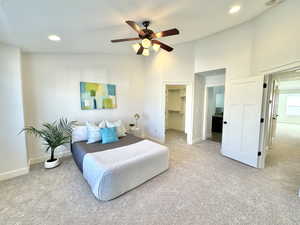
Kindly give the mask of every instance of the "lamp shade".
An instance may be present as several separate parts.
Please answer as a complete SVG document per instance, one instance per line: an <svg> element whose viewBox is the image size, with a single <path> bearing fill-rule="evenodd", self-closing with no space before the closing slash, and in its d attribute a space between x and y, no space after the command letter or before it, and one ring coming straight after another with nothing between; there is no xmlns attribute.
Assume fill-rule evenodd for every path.
<svg viewBox="0 0 300 225"><path fill-rule="evenodd" d="M142 55L147 56L149 56L150 52L149 49L145 48L142 53Z"/></svg>
<svg viewBox="0 0 300 225"><path fill-rule="evenodd" d="M142 41L142 46L145 48L149 48L151 46L151 42L148 38L144 38Z"/></svg>
<svg viewBox="0 0 300 225"><path fill-rule="evenodd" d="M139 43L136 43L132 45L132 47L136 53L137 53L140 48L141 47Z"/></svg>
<svg viewBox="0 0 300 225"><path fill-rule="evenodd" d="M160 45L156 43L154 43L152 47L153 47L154 51L158 52L160 49Z"/></svg>

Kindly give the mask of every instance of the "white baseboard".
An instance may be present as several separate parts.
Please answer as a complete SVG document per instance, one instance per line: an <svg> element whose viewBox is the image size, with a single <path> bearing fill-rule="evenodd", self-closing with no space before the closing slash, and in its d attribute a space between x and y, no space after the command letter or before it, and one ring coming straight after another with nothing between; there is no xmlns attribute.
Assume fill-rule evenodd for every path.
<svg viewBox="0 0 300 225"><path fill-rule="evenodd" d="M165 143L161 140L157 138L155 138L151 136L147 136L144 138L152 140L159 143L163 144Z"/></svg>
<svg viewBox="0 0 300 225"><path fill-rule="evenodd" d="M28 173L29 173L29 167L24 167L26 168L21 168L19 169L6 172L0 174L0 181L9 179L19 176L24 175Z"/></svg>
<svg viewBox="0 0 300 225"><path fill-rule="evenodd" d="M48 159L49 159L49 156L47 155L43 155L45 156L41 156L29 159L29 165L32 165L43 162ZM59 158L69 156L71 155L71 152L68 150L64 150L66 151L63 151L55 153L56 158L57 157L61 157Z"/></svg>

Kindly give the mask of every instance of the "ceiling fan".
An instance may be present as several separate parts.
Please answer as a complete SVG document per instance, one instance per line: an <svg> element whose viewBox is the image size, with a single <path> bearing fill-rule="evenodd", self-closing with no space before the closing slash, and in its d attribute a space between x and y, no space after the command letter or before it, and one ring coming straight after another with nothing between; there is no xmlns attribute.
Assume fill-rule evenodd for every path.
<svg viewBox="0 0 300 225"><path fill-rule="evenodd" d="M161 48L169 52L170 52L174 49L173 48L155 39L179 34L179 30L175 28L163 31L156 33L148 28L149 24L150 26L150 21L145 21L142 23L145 28L143 30L136 22L132 21L126 21L126 23L138 33L138 37L134 38L130 38L111 40L112 43L128 41L131 41L142 40L141 43L137 43L133 45L133 48L137 54L138 55L143 55L148 56L150 53L149 48L152 46L155 51L157 51Z"/></svg>

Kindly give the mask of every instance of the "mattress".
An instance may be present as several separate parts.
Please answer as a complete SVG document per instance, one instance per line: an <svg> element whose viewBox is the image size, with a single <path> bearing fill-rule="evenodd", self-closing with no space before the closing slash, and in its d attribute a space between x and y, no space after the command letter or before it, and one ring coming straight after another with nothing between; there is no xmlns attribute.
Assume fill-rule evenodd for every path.
<svg viewBox="0 0 300 225"><path fill-rule="evenodd" d="M131 134L129 134L124 137L120 137L119 141L107 144L103 144L99 142L91 144L87 144L84 140L84 142L77 142L72 144L71 146L71 150L73 158L80 171L83 172L83 160L85 155L89 153L101 152L104 151L108 150L125 146L136 143L143 140L144 139L135 136Z"/></svg>
<svg viewBox="0 0 300 225"><path fill-rule="evenodd" d="M77 165L82 172L85 179L89 185L93 194L97 199L106 201L113 199L138 186L152 178L167 170L169 166L169 152L167 147L148 140L144 140L140 138L130 135L129 135L116 142L108 145L100 144L87 144L83 142L79 142L72 145L72 151L74 159Z"/></svg>

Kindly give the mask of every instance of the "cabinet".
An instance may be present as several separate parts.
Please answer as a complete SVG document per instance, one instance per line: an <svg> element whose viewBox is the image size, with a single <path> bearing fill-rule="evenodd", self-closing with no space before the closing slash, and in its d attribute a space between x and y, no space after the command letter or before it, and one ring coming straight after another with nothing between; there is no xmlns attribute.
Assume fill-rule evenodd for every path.
<svg viewBox="0 0 300 225"><path fill-rule="evenodd" d="M212 116L212 132L222 133L223 122L223 118L224 117L220 116L214 115L216 116Z"/></svg>

